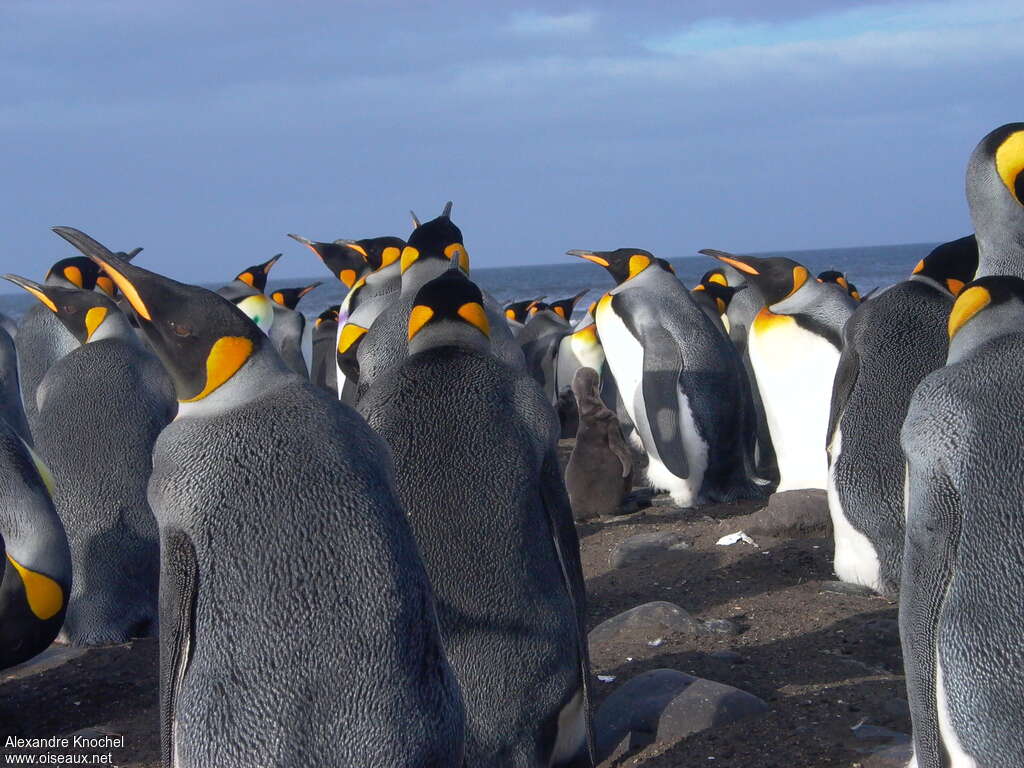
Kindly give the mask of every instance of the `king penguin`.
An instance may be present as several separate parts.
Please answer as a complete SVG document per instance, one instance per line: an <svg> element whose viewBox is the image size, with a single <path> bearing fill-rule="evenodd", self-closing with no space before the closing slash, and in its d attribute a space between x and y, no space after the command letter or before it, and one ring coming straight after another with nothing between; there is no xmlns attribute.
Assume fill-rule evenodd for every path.
<svg viewBox="0 0 1024 768"><path fill-rule="evenodd" d="M1017 527L1024 502L1020 479L1024 471L1024 392L1019 385L1024 375L1024 281L1015 276L987 276L968 283L957 298L948 320L949 348L946 366L926 376L912 396L900 440L907 461L906 532L899 616L915 752L911 765L921 768L1008 768L1024 765L1024 604L1018 599L1024 556Z"/></svg>
<svg viewBox="0 0 1024 768"><path fill-rule="evenodd" d="M978 244L979 264L977 277L992 275L1013 275L1024 278L1024 172L1024 123L1012 123L997 128L984 137L970 156L966 177L966 194Z"/></svg>
<svg viewBox="0 0 1024 768"><path fill-rule="evenodd" d="M264 294L269 273L283 254L279 253L265 262L248 267L237 275L232 281L218 289L216 293L232 302L256 324L264 333L269 334L274 320L273 304Z"/></svg>
<svg viewBox="0 0 1024 768"><path fill-rule="evenodd" d="M861 298L856 286L849 282L845 274L836 270L827 270L818 274L816 280L820 283L828 285L834 285L855 300L859 302Z"/></svg>
<svg viewBox="0 0 1024 768"><path fill-rule="evenodd" d="M612 251L568 251L607 269L618 285L598 302L596 313L597 329L626 410L649 458L647 476L653 486L670 491L674 503L682 507L747 498L761 498L764 494L753 481L753 468L746 454L749 402L744 401L741 366L736 350L698 306L667 263L644 250L625 248Z"/></svg>
<svg viewBox="0 0 1024 768"><path fill-rule="evenodd" d="M311 369L312 357L312 335L313 327L297 309L298 302L307 294L323 283L318 281L304 287L276 289L269 295L273 303L274 320L270 330L269 336L282 359L294 372L308 377Z"/></svg>
<svg viewBox="0 0 1024 768"><path fill-rule="evenodd" d="M710 254L744 274L748 282L757 286L765 302L750 329L748 350L763 404L780 473L778 491L827 487L828 476L826 444L832 387L842 347L842 329L857 303L845 293L811 278L806 266L782 257L760 258L715 251Z"/></svg>
<svg viewBox="0 0 1024 768"><path fill-rule="evenodd" d="M316 319L313 324L312 351L312 361L310 379L314 385L332 392L337 396L337 370L335 360L335 351L340 304L327 307Z"/></svg>
<svg viewBox="0 0 1024 768"><path fill-rule="evenodd" d="M835 544L835 572L841 581L861 584L891 598L898 592L905 530L903 502L905 462L899 443L899 432L913 391L925 376L945 364L948 342L945 325L956 295L975 273L978 258L975 237L969 236L937 247L916 266L908 279L891 287L857 308L845 325L843 348L833 386L828 432L829 473L828 498Z"/></svg>
<svg viewBox="0 0 1024 768"><path fill-rule="evenodd" d="M405 505L437 596L442 636L461 686L467 712L466 765L549 766L589 766L587 687L589 671L584 628L584 591L577 536L557 459L558 420L541 390L527 374L498 360L491 350L490 324L480 289L455 267L417 289L407 324L408 356L369 387L358 408L389 444L396 462L396 487Z"/></svg>
<svg viewBox="0 0 1024 768"><path fill-rule="evenodd" d="M529 316L528 314L529 310L534 304L542 301L547 296L541 296L534 299L518 301L505 305L504 310L505 319L514 337L518 337L518 335L522 330Z"/></svg>
<svg viewBox="0 0 1024 768"><path fill-rule="evenodd" d="M747 287L735 288L710 279L706 283L702 281L691 290L691 294L698 305L712 321L715 326L728 336L729 330L727 311L733 297L737 291Z"/></svg>
<svg viewBox="0 0 1024 768"><path fill-rule="evenodd" d="M34 435L38 410L35 393L49 366L80 345L75 338L48 308L40 304L34 304L24 313L18 328L16 348L19 383L23 408L29 429ZM99 271L95 264L82 257L70 257L57 262L47 271L44 281L46 285L93 290L96 285Z"/></svg>
<svg viewBox="0 0 1024 768"><path fill-rule="evenodd" d="M47 469L27 445L6 422L0 420L0 557L4 566L0 587L0 670L24 662L46 649L56 636L64 620L72 577L71 558L63 526L54 508L48 487L52 482Z"/></svg>
<svg viewBox="0 0 1024 768"><path fill-rule="evenodd" d="M328 269L347 289L351 289L359 279L370 272L371 268L368 264L366 247L363 241L339 239L332 242L323 242L313 241L296 234L288 234L289 237L306 246L321 260Z"/></svg>
<svg viewBox="0 0 1024 768"><path fill-rule="evenodd" d="M55 477L54 504L67 532L74 580L60 640L73 645L104 645L157 633L158 541L156 524L145 495L155 437L174 416L175 407L169 381L158 361L143 346L125 317L105 293L41 285L14 275L3 276L29 292L71 331L79 346L51 366L37 390L39 413L34 446Z"/></svg>
<svg viewBox="0 0 1024 768"><path fill-rule="evenodd" d="M403 360L407 353L405 332L416 291L430 280L446 271L454 261L464 272L469 272L469 255L463 242L462 232L451 219L452 204L449 200L438 218L422 223L413 214L413 221L416 226L402 252L400 261L401 291L376 318L362 339L357 355L359 379L358 392L359 398L378 376ZM503 318L503 310L496 302L485 294L484 303L492 330L492 348L499 359L520 367L523 363L522 353ZM339 350L343 340L339 337Z"/></svg>
<svg viewBox="0 0 1024 768"><path fill-rule="evenodd" d="M325 768L338 765L461 766L463 717L458 688L440 641L432 591L404 512L393 490L391 462L385 445L354 412L286 367L267 339L246 316L214 293L165 278L118 259L82 232L62 228L62 233L103 265L130 301L143 329L173 380L180 411L154 446L149 493L161 535L161 725L165 764L184 768L274 765Z"/></svg>
<svg viewBox="0 0 1024 768"><path fill-rule="evenodd" d="M535 301L528 309L528 318L524 327L515 338L522 350L527 370L543 388L554 404L558 399L560 388L557 378L558 356L562 341L573 333L570 319L576 303L588 290L584 290L572 297L548 304L541 301ZM571 389L571 376L565 383L565 389ZM566 366L571 366L573 361L568 361Z"/></svg>

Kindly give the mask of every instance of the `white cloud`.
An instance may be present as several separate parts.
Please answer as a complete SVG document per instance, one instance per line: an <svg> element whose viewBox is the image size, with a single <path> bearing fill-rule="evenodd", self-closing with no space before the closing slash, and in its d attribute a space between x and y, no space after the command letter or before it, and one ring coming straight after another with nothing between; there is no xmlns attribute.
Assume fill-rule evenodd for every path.
<svg viewBox="0 0 1024 768"><path fill-rule="evenodd" d="M569 36L589 33L597 23L597 16L594 12L583 11L568 14L556 15L531 12L516 14L508 25L508 29L517 34L531 36Z"/></svg>

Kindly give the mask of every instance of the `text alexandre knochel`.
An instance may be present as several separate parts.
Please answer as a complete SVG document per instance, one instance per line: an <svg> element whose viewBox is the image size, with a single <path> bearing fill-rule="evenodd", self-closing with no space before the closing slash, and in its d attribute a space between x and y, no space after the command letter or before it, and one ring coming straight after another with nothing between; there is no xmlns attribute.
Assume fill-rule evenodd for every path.
<svg viewBox="0 0 1024 768"><path fill-rule="evenodd" d="M7 736L5 744L5 748L26 749L104 749L123 748L125 743L125 737L108 735L93 737L76 735L68 737L26 738Z"/></svg>

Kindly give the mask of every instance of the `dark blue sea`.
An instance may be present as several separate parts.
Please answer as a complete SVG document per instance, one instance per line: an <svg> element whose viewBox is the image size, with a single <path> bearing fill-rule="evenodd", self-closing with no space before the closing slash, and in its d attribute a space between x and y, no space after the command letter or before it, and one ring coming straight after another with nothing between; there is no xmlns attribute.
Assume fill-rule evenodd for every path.
<svg viewBox="0 0 1024 768"><path fill-rule="evenodd" d="M614 285L610 276L600 267L566 255L566 263L522 267L481 268L473 270L473 277L481 287L503 303L547 296L549 301L568 297L586 288L592 291L579 302L578 311L585 311L588 304ZM844 271L863 297L873 289L888 286L908 277L918 261L929 253L935 243L753 253L761 257L784 256L802 263L814 274L829 269ZM267 294L276 288L299 286L320 279L326 282L303 299L300 308L307 316L315 316L330 305L340 303L346 290L324 270L323 274L304 279L269 280ZM695 285L706 271L718 264L717 260L704 256L671 259L680 279L689 287ZM0 311L16 319L36 300L11 286L11 291L0 295Z"/></svg>

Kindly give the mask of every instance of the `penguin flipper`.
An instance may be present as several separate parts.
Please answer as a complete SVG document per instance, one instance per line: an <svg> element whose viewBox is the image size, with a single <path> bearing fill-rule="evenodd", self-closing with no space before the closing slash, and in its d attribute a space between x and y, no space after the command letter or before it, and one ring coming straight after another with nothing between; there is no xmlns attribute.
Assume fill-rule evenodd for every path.
<svg viewBox="0 0 1024 768"><path fill-rule="evenodd" d="M831 443L836 429L843 412L856 384L859 372L860 359L855 345L847 333L847 338L843 348L837 368L832 391L828 428L825 435L826 450Z"/></svg>
<svg viewBox="0 0 1024 768"><path fill-rule="evenodd" d="M642 383L643 409L645 425L637 424L637 428L646 444L653 444L658 458L673 475L680 478L689 478L689 466L680 426L679 411L680 377L683 370L682 357L676 340L661 326L648 326L643 329L641 342L643 346L643 374Z"/></svg>
<svg viewBox="0 0 1024 768"><path fill-rule="evenodd" d="M174 765L174 753L173 732L175 703L180 683L188 666L193 639L195 600L197 592L198 562L193 544L185 532L174 530L166 533L162 538L162 564L159 589L160 625L160 692L161 748L164 765Z"/></svg>
<svg viewBox="0 0 1024 768"><path fill-rule="evenodd" d="M564 583L574 609L577 626L577 642L581 668L580 672L586 731L586 748L591 766L596 764L591 714L590 663L586 627L585 583L581 563L579 541L570 504L555 452L549 451L544 460L541 475L541 496L550 527L550 533L562 573Z"/></svg>

